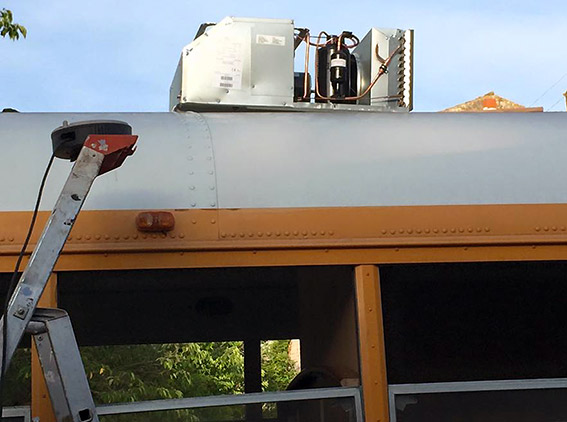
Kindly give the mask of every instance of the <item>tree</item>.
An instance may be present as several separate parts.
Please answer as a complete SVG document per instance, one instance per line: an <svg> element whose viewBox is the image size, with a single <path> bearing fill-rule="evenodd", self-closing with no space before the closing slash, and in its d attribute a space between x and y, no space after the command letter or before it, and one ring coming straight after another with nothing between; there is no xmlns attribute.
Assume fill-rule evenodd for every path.
<svg viewBox="0 0 567 422"><path fill-rule="evenodd" d="M86 347L80 349L93 397L97 403L128 402L146 400L244 393L244 359L242 342L228 342L171 344L156 344ZM296 373L294 366L288 355L289 340L262 341L262 382L264 391L284 390ZM21 349L15 356L8 374L3 405L24 405L30 402L30 380L31 374L29 349ZM187 421L196 421L201 418L217 420L234 420L244 417L244 406L232 406L188 411L172 411L166 415L159 413L136 416L136 422ZM123 422L132 420L127 415L106 417L109 422Z"/></svg>
<svg viewBox="0 0 567 422"><path fill-rule="evenodd" d="M8 36L12 41L18 40L21 34L25 38L27 35L27 31L25 27L17 23L13 22L13 16L12 11L4 8L0 9L0 36L4 37Z"/></svg>

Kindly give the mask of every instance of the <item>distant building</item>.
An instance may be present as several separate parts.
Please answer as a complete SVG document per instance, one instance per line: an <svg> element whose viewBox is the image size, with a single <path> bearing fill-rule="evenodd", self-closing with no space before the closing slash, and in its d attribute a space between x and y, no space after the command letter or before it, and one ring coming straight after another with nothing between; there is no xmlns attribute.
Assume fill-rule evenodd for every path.
<svg viewBox="0 0 567 422"><path fill-rule="evenodd" d="M543 112L543 107L526 107L511 101L498 95L493 92L489 92L489 93L458 105L442 110L442 112Z"/></svg>

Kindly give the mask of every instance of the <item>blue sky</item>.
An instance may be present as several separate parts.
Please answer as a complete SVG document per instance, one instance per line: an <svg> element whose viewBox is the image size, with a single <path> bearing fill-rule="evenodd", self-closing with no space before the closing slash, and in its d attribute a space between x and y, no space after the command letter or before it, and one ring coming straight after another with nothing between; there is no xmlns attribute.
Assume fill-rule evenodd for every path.
<svg viewBox="0 0 567 422"><path fill-rule="evenodd" d="M312 28L312 32L351 30L362 37L371 26L415 29L415 110L420 111L437 111L491 91L527 106L532 104L556 111L566 110L562 94L567 88L567 1L414 1L301 1L289 0L280 2L235 0L230 1L108 0L87 1L75 0L0 0L0 7L13 9L15 20L29 28L28 38L17 42L0 39L0 108L13 107L23 111L167 111L169 87L182 47L191 41L200 23L220 21L226 15L283 18L293 18L297 26ZM539 100L537 99L564 75L562 80Z"/></svg>

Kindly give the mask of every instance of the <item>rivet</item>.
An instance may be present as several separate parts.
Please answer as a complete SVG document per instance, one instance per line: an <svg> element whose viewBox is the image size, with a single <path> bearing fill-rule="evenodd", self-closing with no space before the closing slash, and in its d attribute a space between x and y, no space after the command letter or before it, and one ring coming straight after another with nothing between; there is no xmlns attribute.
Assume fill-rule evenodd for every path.
<svg viewBox="0 0 567 422"><path fill-rule="evenodd" d="M184 252L180 252L179 255L182 256L184 255Z"/></svg>
<svg viewBox="0 0 567 422"><path fill-rule="evenodd" d="M245 233L243 232L241 232L240 235L240 237L245 237Z"/></svg>
<svg viewBox="0 0 567 422"><path fill-rule="evenodd" d="M134 239L138 239L139 235L138 237L138 234L135 234L131 237Z"/></svg>
<svg viewBox="0 0 567 422"><path fill-rule="evenodd" d="M249 237L253 237L255 235L251 232L249 232L248 235Z"/></svg>
<svg viewBox="0 0 567 422"><path fill-rule="evenodd" d="M445 228L444 227L441 231L443 232L441 233L446 233L449 231ZM434 228L434 232L437 232L435 230Z"/></svg>
<svg viewBox="0 0 567 422"><path fill-rule="evenodd" d="M464 228L460 228L458 229L459 233L463 233L464 232Z"/></svg>
<svg viewBox="0 0 567 422"><path fill-rule="evenodd" d="M408 234L412 234L413 232L413 230L412 229L408 229L407 232Z"/></svg>
<svg viewBox="0 0 567 422"><path fill-rule="evenodd" d="M254 251L251 253L256 254L257 254L257 251Z"/></svg>
<svg viewBox="0 0 567 422"><path fill-rule="evenodd" d="M152 238L155 239L157 239L158 235L157 237L157 234L153 233L155 234L152 234Z"/></svg>
<svg viewBox="0 0 567 422"><path fill-rule="evenodd" d="M128 240L130 236L128 235L124 235L123 238L124 240Z"/></svg>
<svg viewBox="0 0 567 422"><path fill-rule="evenodd" d="M85 240L90 240L91 239L91 235L86 235L85 238Z"/></svg>
<svg viewBox="0 0 567 422"><path fill-rule="evenodd" d="M470 233L474 232L472 231L474 230L470 227L466 230Z"/></svg>
<svg viewBox="0 0 567 422"><path fill-rule="evenodd" d="M422 230L420 229L416 229L416 233L419 234L421 234Z"/></svg>
<svg viewBox="0 0 567 422"><path fill-rule="evenodd" d="M387 232L387 230L383 229L382 229L381 233L384 234L388 233Z"/></svg>
<svg viewBox="0 0 567 422"><path fill-rule="evenodd" d="M468 247L464 247L464 250L467 251L468 251Z"/></svg>
<svg viewBox="0 0 567 422"><path fill-rule="evenodd" d="M185 234L183 233L179 233L178 237L179 235L179 238L184 238L185 236Z"/></svg>
<svg viewBox="0 0 567 422"><path fill-rule="evenodd" d="M108 253L105 252L104 255L104 257L108 257Z"/></svg>
<svg viewBox="0 0 567 422"><path fill-rule="evenodd" d="M259 231L260 232L257 232L258 237L262 237L263 236L263 232Z"/></svg>
<svg viewBox="0 0 567 422"><path fill-rule="evenodd" d="M81 240L82 239L82 235L77 235L76 238L77 240Z"/></svg>
<svg viewBox="0 0 567 422"><path fill-rule="evenodd" d="M190 186L189 187L190 190L195 190L195 186L192 185Z"/></svg>
<svg viewBox="0 0 567 422"><path fill-rule="evenodd" d="M552 228L552 231L557 231L557 227L556 226L552 226L551 230Z"/></svg>
<svg viewBox="0 0 567 422"><path fill-rule="evenodd" d="M396 232L395 230L390 230L390 232L393 236Z"/></svg>
<svg viewBox="0 0 567 422"><path fill-rule="evenodd" d="M74 238L70 235L67 240L70 241ZM0 237L0 242L3 241L4 241L4 237Z"/></svg>
<svg viewBox="0 0 567 422"><path fill-rule="evenodd" d="M438 233L440 231L436 228L434 228L433 231L434 233Z"/></svg>
<svg viewBox="0 0 567 422"><path fill-rule="evenodd" d="M194 171L189 171L189 175L194 175Z"/></svg>
<svg viewBox="0 0 567 422"><path fill-rule="evenodd" d="M105 240L109 240L110 238L111 237L107 234L104 235Z"/></svg>
<svg viewBox="0 0 567 422"><path fill-rule="evenodd" d="M211 155L210 157L209 155L207 158L208 161L211 161L212 159Z"/></svg>
<svg viewBox="0 0 567 422"><path fill-rule="evenodd" d="M115 235L114 238L115 240L119 240L120 239L120 235Z"/></svg>
<svg viewBox="0 0 567 422"><path fill-rule="evenodd" d="M280 236L281 234L280 230L279 232L278 230L276 233L276 236Z"/></svg>
<svg viewBox="0 0 567 422"><path fill-rule="evenodd" d="M321 235L325 235L325 231L323 230L321 231L320 232Z"/></svg>
<svg viewBox="0 0 567 422"><path fill-rule="evenodd" d="M372 312L372 308L371 307L367 309L369 310L367 311Z"/></svg>
<svg viewBox="0 0 567 422"><path fill-rule="evenodd" d="M168 236L164 233L160 233L159 237L160 235L160 239L161 237L163 239L167 237Z"/></svg>
<svg viewBox="0 0 567 422"><path fill-rule="evenodd" d="M289 236L290 233L287 231L285 231L284 234L285 236Z"/></svg>
<svg viewBox="0 0 567 422"><path fill-rule="evenodd" d="M96 240L100 240L101 239L101 235L100 234L96 234L95 237Z"/></svg>
<svg viewBox="0 0 567 422"><path fill-rule="evenodd" d="M193 159L193 156L189 156L186 158L190 161L194 160Z"/></svg>
<svg viewBox="0 0 567 422"><path fill-rule="evenodd" d="M148 236L145 234L143 234L142 237L143 239L147 239ZM182 237L181 235L180 237Z"/></svg>
<svg viewBox="0 0 567 422"><path fill-rule="evenodd" d="M211 190L215 190L215 186L210 186L209 189Z"/></svg>
<svg viewBox="0 0 567 422"><path fill-rule="evenodd" d="M269 238L272 234L272 232L268 231L267 233L266 231L266 234Z"/></svg>
<svg viewBox="0 0 567 422"><path fill-rule="evenodd" d="M196 203L194 202L192 202L191 205L191 207L196 207Z"/></svg>
<svg viewBox="0 0 567 422"><path fill-rule="evenodd" d="M234 238L236 237L236 233L231 233L231 237Z"/></svg>
<svg viewBox="0 0 567 422"><path fill-rule="evenodd" d="M489 227L485 227L484 230L486 232L490 232L490 228Z"/></svg>
<svg viewBox="0 0 567 422"><path fill-rule="evenodd" d="M317 234L317 231L313 231L310 233L314 236L318 235Z"/></svg>
<svg viewBox="0 0 567 422"><path fill-rule="evenodd" d="M426 228L424 231L426 232L424 233L428 233L426 234L430 233L430 229Z"/></svg>
<svg viewBox="0 0 567 422"><path fill-rule="evenodd" d="M561 226L560 229L561 231L565 231L566 229L566 227L565 226Z"/></svg>
<svg viewBox="0 0 567 422"><path fill-rule="evenodd" d="M211 224L215 224L216 222L216 220L215 219L211 219Z"/></svg>
<svg viewBox="0 0 567 422"><path fill-rule="evenodd" d="M302 231L302 235L305 236L309 233L306 231Z"/></svg>
<svg viewBox="0 0 567 422"><path fill-rule="evenodd" d="M209 171L208 172L209 175L213 175L215 173L211 170Z"/></svg>
<svg viewBox="0 0 567 422"><path fill-rule="evenodd" d="M192 224L197 224L197 221L194 219L192 219L191 223L192 221Z"/></svg>
<svg viewBox="0 0 567 422"><path fill-rule="evenodd" d="M226 233L225 232L221 232L221 236L222 238L226 238Z"/></svg>
<svg viewBox="0 0 567 422"><path fill-rule="evenodd" d="M325 249L325 253L328 253L329 251L329 249Z"/></svg>
<svg viewBox="0 0 567 422"><path fill-rule="evenodd" d="M174 233L170 233L169 237L170 235L170 239L171 237L172 239L176 238L176 234Z"/></svg>
<svg viewBox="0 0 567 422"><path fill-rule="evenodd" d="M549 227L545 226L544 226L543 230L547 232L548 230L549 232Z"/></svg>
<svg viewBox="0 0 567 422"><path fill-rule="evenodd" d="M215 202L211 202L210 205L211 207L215 207L216 205L216 203Z"/></svg>
<svg viewBox="0 0 567 422"><path fill-rule="evenodd" d="M536 249L536 245L532 245L532 249Z"/></svg>
<svg viewBox="0 0 567 422"><path fill-rule="evenodd" d="M332 231L329 231L329 235L333 236L334 235L334 231L330 230Z"/></svg>
<svg viewBox="0 0 567 422"><path fill-rule="evenodd" d="M300 233L296 230L294 232L293 230L293 235L296 236Z"/></svg>
<svg viewBox="0 0 567 422"><path fill-rule="evenodd" d="M400 249L399 248L395 248L395 251L398 252L399 252Z"/></svg>
<svg viewBox="0 0 567 422"><path fill-rule="evenodd" d="M399 229L399 233L402 234L404 233L404 229Z"/></svg>

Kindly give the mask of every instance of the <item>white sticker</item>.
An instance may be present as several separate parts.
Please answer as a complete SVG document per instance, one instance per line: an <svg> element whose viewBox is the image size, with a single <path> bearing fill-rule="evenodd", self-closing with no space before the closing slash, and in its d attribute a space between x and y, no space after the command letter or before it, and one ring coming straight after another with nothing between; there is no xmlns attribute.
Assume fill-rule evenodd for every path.
<svg viewBox="0 0 567 422"><path fill-rule="evenodd" d="M330 63L330 67L346 67L347 63L345 59L339 58L334 58L336 59L332 59Z"/></svg>
<svg viewBox="0 0 567 422"><path fill-rule="evenodd" d="M256 42L257 44L268 45L281 46L285 46L285 36L265 35L258 34L256 37Z"/></svg>
<svg viewBox="0 0 567 422"><path fill-rule="evenodd" d="M242 58L242 46L240 43L232 42L226 38L225 42L221 43L217 51L215 74L213 81L213 86L217 88L234 89L241 89L242 81L242 71L243 67Z"/></svg>

